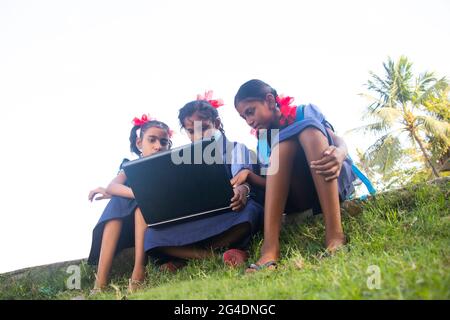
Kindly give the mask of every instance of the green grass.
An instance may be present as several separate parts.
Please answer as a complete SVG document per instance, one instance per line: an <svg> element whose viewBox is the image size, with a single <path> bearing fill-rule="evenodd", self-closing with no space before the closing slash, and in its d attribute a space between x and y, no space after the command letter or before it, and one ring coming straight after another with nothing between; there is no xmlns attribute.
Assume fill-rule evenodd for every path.
<svg viewBox="0 0 450 320"><path fill-rule="evenodd" d="M282 231L282 259L276 271L265 271L248 275L244 274L244 268L233 270L224 266L219 256L210 260L190 262L186 268L175 274L161 273L152 265L148 266L147 286L143 290L126 297L127 274L114 278L111 290L93 297L97 299L298 299L450 299L450 217L448 196L450 181L440 186L422 185L410 190L377 197L365 205L363 213L355 217L345 215L342 222L350 243L333 257L323 257L324 228L321 216L314 217L299 225L291 225ZM370 290L366 284L370 274L366 271L371 264L380 268L381 288ZM30 298L68 299L82 293L53 289L55 294L45 295L39 292ZM259 256L260 235L252 243L252 262ZM19 287L17 283L9 289L10 295L19 298L29 298L26 293L10 289ZM92 270L85 269L83 285L92 281ZM6 298L2 289L0 298ZM83 294L89 291L86 287Z"/></svg>
<svg viewBox="0 0 450 320"><path fill-rule="evenodd" d="M55 270L52 268L42 272L42 268L30 269L30 271L23 274L18 279L0 274L0 300L22 299L43 300L65 298L69 298L75 295L80 295L80 291L66 291L66 283L69 276L65 269L59 269ZM89 288L95 280L94 269L85 263L80 264L81 282L81 288Z"/></svg>

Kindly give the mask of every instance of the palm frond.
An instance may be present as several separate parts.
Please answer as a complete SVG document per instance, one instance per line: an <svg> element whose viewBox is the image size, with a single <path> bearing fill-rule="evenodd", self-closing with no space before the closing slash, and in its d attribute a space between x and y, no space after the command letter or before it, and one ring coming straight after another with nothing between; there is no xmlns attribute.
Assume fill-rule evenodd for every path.
<svg viewBox="0 0 450 320"><path fill-rule="evenodd" d="M398 137L395 136L389 133L380 138L373 144L369 147L364 156L369 166L374 168L378 172L383 175L386 174L394 168L397 162L402 156L402 152L401 143Z"/></svg>
<svg viewBox="0 0 450 320"><path fill-rule="evenodd" d="M445 77L438 80L434 77L432 73L426 73L418 77L414 94L411 100L414 106L421 106L427 101L434 97L438 96L441 91L445 90L448 85Z"/></svg>
<svg viewBox="0 0 450 320"><path fill-rule="evenodd" d="M374 133L383 133L389 130L397 124L402 124L403 115L401 111L395 108L387 107L388 106L383 106L375 110L367 110L363 115L363 119L370 121L370 123L347 131L347 133L362 131L365 133L369 132Z"/></svg>
<svg viewBox="0 0 450 320"><path fill-rule="evenodd" d="M380 99L366 93L359 93L358 95L366 99L370 103L366 108L365 114L366 113L370 113L377 109L378 107L379 106L384 104L384 102ZM363 120L365 117L365 115L363 115Z"/></svg>
<svg viewBox="0 0 450 320"><path fill-rule="evenodd" d="M433 117L426 115L416 116L417 124L419 127L423 127L423 129L427 135L434 137L443 142L450 147L450 123L436 119Z"/></svg>
<svg viewBox="0 0 450 320"><path fill-rule="evenodd" d="M399 103L403 104L410 100L412 95L413 95L411 82L413 75L411 70L412 64L406 57L401 56L396 63L389 57L388 61L383 63L383 66L385 71L385 75L384 79L372 72L370 72L371 79L368 81L367 85L369 90L377 92L380 96L380 102L374 104L373 110L379 109L382 105L394 108Z"/></svg>
<svg viewBox="0 0 450 320"><path fill-rule="evenodd" d="M381 121L377 121L379 122L375 122L357 127L351 129L344 132L344 135L362 132L365 133L375 133L377 134L386 132L390 129Z"/></svg>
<svg viewBox="0 0 450 320"><path fill-rule="evenodd" d="M379 76L372 72L370 72L372 79L368 80L367 84L368 90L370 90L378 93L379 94L379 98L371 105L372 109L375 110L382 105L389 103L389 98L390 84L385 81L379 77Z"/></svg>
<svg viewBox="0 0 450 320"><path fill-rule="evenodd" d="M396 91L392 98L402 103L406 103L410 98L412 94L411 87L410 83L413 76L411 69L412 65L405 56L401 56L397 62L394 69L394 80Z"/></svg>
<svg viewBox="0 0 450 320"><path fill-rule="evenodd" d="M389 107L382 107L384 108L380 108L375 112L371 115L374 116L380 119L387 126L391 126L396 122L402 117L402 112L399 110L395 108Z"/></svg>
<svg viewBox="0 0 450 320"><path fill-rule="evenodd" d="M427 113L440 120L450 122L450 86L448 83L445 88L441 89L436 95L429 97L422 103Z"/></svg>

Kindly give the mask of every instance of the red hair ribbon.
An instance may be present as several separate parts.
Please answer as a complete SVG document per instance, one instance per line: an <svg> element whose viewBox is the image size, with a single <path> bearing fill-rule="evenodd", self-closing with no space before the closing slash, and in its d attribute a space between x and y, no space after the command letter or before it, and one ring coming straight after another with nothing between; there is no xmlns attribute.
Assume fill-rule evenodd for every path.
<svg viewBox="0 0 450 320"><path fill-rule="evenodd" d="M138 126L140 127L146 123L150 121L154 121L158 119L148 116L150 115L143 114L141 118L140 119L136 117L132 120L134 126ZM170 129L169 128L168 133L169 138L172 138L174 131Z"/></svg>
<svg viewBox="0 0 450 320"><path fill-rule="evenodd" d="M205 92L204 96L203 96L200 94L197 95L197 100L204 100L208 101L211 105L212 106L217 109L219 107L224 105L224 103L222 99L212 99L213 93L213 91L211 90Z"/></svg>
<svg viewBox="0 0 450 320"><path fill-rule="evenodd" d="M294 123L296 119L297 106L293 105L291 105L295 99L292 97L280 95L276 98L276 100L278 105L280 109L281 115L279 122L279 123L282 127L290 125ZM251 129L250 134L256 137L258 137L258 130L256 129Z"/></svg>
<svg viewBox="0 0 450 320"><path fill-rule="evenodd" d="M281 113L280 124L281 125L283 126L290 125L295 122L296 117L297 107L294 105L290 105L293 103L294 99L293 97L285 96L281 95L276 98Z"/></svg>
<svg viewBox="0 0 450 320"><path fill-rule="evenodd" d="M148 122L153 119L148 116L149 115L143 114L141 118L134 117L133 121L133 125L137 126L142 127L142 125Z"/></svg>
<svg viewBox="0 0 450 320"><path fill-rule="evenodd" d="M153 120L157 120L145 114L144 113L140 119L136 117L134 118L132 122L133 122L134 126L141 126L146 123Z"/></svg>

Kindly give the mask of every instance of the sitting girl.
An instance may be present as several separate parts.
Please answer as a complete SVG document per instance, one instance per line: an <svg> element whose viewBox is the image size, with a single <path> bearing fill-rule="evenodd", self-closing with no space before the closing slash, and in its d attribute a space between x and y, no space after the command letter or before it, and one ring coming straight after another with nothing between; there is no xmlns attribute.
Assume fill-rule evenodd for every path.
<svg viewBox="0 0 450 320"><path fill-rule="evenodd" d="M125 159L117 176L111 182L106 189L100 188L90 191L89 200L93 200L97 193L102 195L96 199L111 198L93 231L92 245L88 260L88 264L98 264L96 279L93 293L100 291L106 286L114 255L123 249L135 246L135 262L133 272L129 284L129 290L132 291L142 283L145 277L145 267L144 236L147 226L134 198L131 188L126 185L127 178L122 168L124 162L129 161ZM155 120L151 120L144 114L141 119L134 118L134 125L130 134L130 149L140 157L146 157L161 151L169 149L171 145L170 141L171 131L165 123Z"/></svg>
<svg viewBox="0 0 450 320"><path fill-rule="evenodd" d="M196 220L163 227L151 227L147 229L145 237L145 249L152 257L163 257L169 261L161 266L171 272L183 266L186 259L200 259L212 257L214 249L227 249L222 256L225 264L235 267L244 264L248 257L247 248L252 235L260 229L263 215L263 208L249 196L250 190L248 184L234 184L234 196L231 200L231 207L232 211L203 218ZM210 138L214 136L219 143L223 143L223 158L229 169L230 179L243 170L252 171L249 156L249 151L244 145L228 141L226 137L216 108L223 104L218 100L197 100L187 103L179 112L179 120L182 127L187 133L192 142ZM206 190L197 190L201 193Z"/></svg>
<svg viewBox="0 0 450 320"><path fill-rule="evenodd" d="M278 96L276 90L261 80L250 80L240 87L235 97L235 107L242 118L246 120L247 124L257 131L261 131L258 142L258 157L262 167L268 167L266 179L248 170L241 171L231 182L239 184L245 182L266 188L264 222L264 241L262 246L260 259L246 270L251 272L264 268L275 268L280 254L279 236L283 211L289 213L302 211L312 208L314 213L323 213L326 233L324 243L331 253L346 243L341 223L340 202L344 200L354 191L353 182L356 177L352 170L351 160L347 159L347 148L343 139L334 134L333 129L315 105L291 106L292 98L288 97L284 98Z"/></svg>

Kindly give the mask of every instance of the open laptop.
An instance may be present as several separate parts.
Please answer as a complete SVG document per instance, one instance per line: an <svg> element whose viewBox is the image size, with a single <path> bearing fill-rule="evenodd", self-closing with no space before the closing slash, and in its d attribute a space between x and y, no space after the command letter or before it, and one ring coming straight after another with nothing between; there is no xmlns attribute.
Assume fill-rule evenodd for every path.
<svg viewBox="0 0 450 320"><path fill-rule="evenodd" d="M127 177L127 181L132 189L145 220L149 226L158 226L183 221L210 214L223 212L230 209L230 201L234 194L229 179L227 164L216 163L207 165L201 156L201 164L193 164L199 162L199 152L203 152L207 147L210 151L220 140L211 139L197 142L126 163L123 168ZM174 162L180 162L180 157L185 160L180 165ZM177 161L173 161L174 157Z"/></svg>

